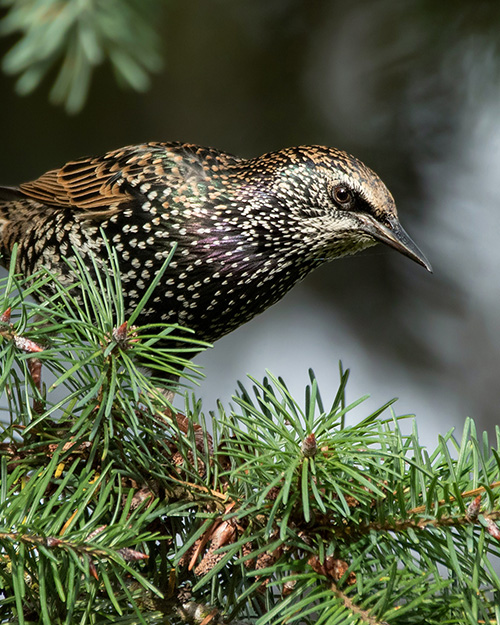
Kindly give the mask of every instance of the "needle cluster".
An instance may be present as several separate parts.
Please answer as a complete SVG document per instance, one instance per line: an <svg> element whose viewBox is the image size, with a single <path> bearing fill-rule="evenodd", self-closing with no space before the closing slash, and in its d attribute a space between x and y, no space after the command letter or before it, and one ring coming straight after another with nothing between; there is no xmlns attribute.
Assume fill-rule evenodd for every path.
<svg viewBox="0 0 500 625"><path fill-rule="evenodd" d="M4 403L0 450L0 622L39 623L220 623L415 624L498 622L500 580L493 564L500 554L498 490L500 486L499 439L492 444L467 420L461 438L447 432L432 453L420 445L415 421L393 416L390 403L352 424L350 412L363 401L346 404L347 373L341 370L338 391L326 400L313 373L301 403L292 397L283 380L269 373L264 380L239 385L232 406L217 406L210 434L200 402L186 392L185 415L172 408L158 390L166 385L164 372L179 366L179 342L186 341L185 351L192 351L192 335L176 326L136 328L134 318L125 318L119 280L112 272L90 272L84 262L79 268L85 305L76 305L71 286L58 286L52 297L37 305L25 299L53 278L42 272L29 281L11 274L0 286L0 388ZM156 348L160 336L163 347L172 338L173 349ZM144 375L142 366L147 359L149 371L160 373ZM111 267L118 259L109 251Z"/></svg>

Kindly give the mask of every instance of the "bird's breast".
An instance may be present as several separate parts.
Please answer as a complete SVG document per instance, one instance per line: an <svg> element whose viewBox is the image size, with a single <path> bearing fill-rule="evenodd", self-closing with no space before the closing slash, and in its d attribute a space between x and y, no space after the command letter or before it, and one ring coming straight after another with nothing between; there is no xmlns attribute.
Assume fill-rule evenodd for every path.
<svg viewBox="0 0 500 625"><path fill-rule="evenodd" d="M131 311L139 301L164 260L176 245L173 258L142 316L144 322L158 322L179 323L195 330L198 338L212 342L244 323L276 302L298 281L313 268L314 263L302 255L291 253L291 248L281 245L280 237L267 226L254 222L251 228L236 212L236 206L221 206L210 211L204 206L191 206L189 215L170 206L162 212L158 209L153 217L150 211L142 211L140 220L136 215L132 221L126 212L112 217L104 226L105 233L118 253L126 306Z"/></svg>

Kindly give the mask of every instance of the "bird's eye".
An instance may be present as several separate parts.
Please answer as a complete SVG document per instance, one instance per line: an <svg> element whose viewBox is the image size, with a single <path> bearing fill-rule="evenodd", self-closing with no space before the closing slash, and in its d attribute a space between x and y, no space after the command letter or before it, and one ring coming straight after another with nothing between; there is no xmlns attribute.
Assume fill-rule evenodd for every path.
<svg viewBox="0 0 500 625"><path fill-rule="evenodd" d="M333 194L334 200L339 204L347 208L352 204L353 200L353 195L351 191L346 187L342 185L334 187Z"/></svg>

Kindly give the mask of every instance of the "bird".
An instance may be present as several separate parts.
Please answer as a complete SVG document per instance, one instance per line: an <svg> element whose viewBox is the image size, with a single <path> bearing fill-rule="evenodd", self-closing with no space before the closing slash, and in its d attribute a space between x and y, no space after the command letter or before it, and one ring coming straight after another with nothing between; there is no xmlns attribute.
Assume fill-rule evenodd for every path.
<svg viewBox="0 0 500 625"><path fill-rule="evenodd" d="M92 258L107 259L106 239L118 255L126 315L131 314L175 245L173 258L137 320L137 324L171 323L190 328L198 340L213 343L280 300L296 283L325 262L361 251L377 243L385 244L431 271L428 260L401 226L393 197L378 175L358 159L338 149L316 145L285 148L247 159L211 148L180 142L153 142L116 149L101 156L79 158L16 187L0 187L0 262L8 267L14 244L18 243L16 270L28 277L43 267L66 283L79 280L64 259L73 260L76 252L90 268Z"/></svg>

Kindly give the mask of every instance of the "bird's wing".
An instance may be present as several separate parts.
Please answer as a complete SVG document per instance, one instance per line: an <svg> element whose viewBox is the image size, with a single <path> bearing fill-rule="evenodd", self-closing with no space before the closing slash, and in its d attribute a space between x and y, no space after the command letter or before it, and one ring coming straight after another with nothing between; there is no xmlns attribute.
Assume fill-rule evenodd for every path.
<svg viewBox="0 0 500 625"><path fill-rule="evenodd" d="M133 198L135 189L153 175L159 177L165 174L164 159L154 155L155 150L158 154L158 144L145 144L110 152L100 157L83 158L68 163L61 168L49 171L34 181L21 184L18 189L26 196L47 206L68 207L84 212L106 212L118 208L121 204L128 203Z"/></svg>
<svg viewBox="0 0 500 625"><path fill-rule="evenodd" d="M34 181L21 184L18 189L27 197L50 207L66 207L81 212L83 217L98 214L109 216L109 212L119 210L136 197L145 194L156 187L163 189L169 186L175 186L188 179L201 179L207 176L207 168L217 164L223 167L241 160L231 155L193 145L173 143L150 143L122 148L98 157L83 158L66 164L62 168L49 171Z"/></svg>

